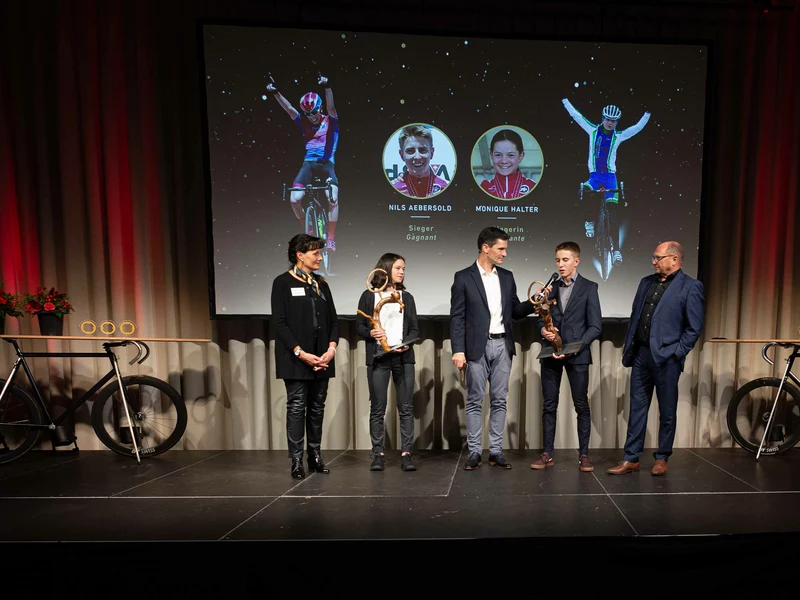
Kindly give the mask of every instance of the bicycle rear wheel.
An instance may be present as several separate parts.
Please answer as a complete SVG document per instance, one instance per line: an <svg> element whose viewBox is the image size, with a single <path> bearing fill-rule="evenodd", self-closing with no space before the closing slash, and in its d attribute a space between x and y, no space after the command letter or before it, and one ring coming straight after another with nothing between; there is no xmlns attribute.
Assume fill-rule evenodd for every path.
<svg viewBox="0 0 800 600"><path fill-rule="evenodd" d="M774 418L771 430L767 437L762 454L780 454L792 448L800 439L800 390L787 382L778 397L778 390L782 379L771 377L753 380L741 387L733 396L728 407L727 416L727 424L733 438L741 447L753 453L757 452L766 428L770 413L777 398L778 405L775 409Z"/></svg>
<svg viewBox="0 0 800 600"><path fill-rule="evenodd" d="M131 417L139 451L142 456L156 456L172 448L180 439L185 431L187 423L187 413L183 399L176 389L165 382L149 376L130 376L122 379L129 402L128 410ZM110 449L120 454L128 456L135 454L133 442L118 383L114 381L102 389L94 403L92 410L92 425L99 439Z"/></svg>
<svg viewBox="0 0 800 600"><path fill-rule="evenodd" d="M24 454L39 442L38 441L43 429L23 426L24 424L35 425L43 424L40 409L32 397L26 392L11 384L0 402L0 464L11 462ZM5 381L0 379L0 390L5 385Z"/></svg>

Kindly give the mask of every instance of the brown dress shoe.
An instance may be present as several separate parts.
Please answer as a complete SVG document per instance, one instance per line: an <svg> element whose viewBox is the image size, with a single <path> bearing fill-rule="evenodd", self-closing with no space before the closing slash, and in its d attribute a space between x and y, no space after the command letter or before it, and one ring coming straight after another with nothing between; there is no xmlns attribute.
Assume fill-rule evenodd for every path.
<svg viewBox="0 0 800 600"><path fill-rule="evenodd" d="M638 472L640 468L639 462L622 461L616 466L607 470L607 474L618 475L634 472Z"/></svg>
<svg viewBox="0 0 800 600"><path fill-rule="evenodd" d="M657 459L652 469L651 474L654 476L660 476L666 474L668 469L667 466L667 461L662 459Z"/></svg>
<svg viewBox="0 0 800 600"><path fill-rule="evenodd" d="M554 460L551 456L546 453L542 453L539 458L534 462L530 464L530 468L536 470L542 470L554 466Z"/></svg>
<svg viewBox="0 0 800 600"><path fill-rule="evenodd" d="M582 472L593 472L594 468L593 464L588 455L583 455L579 457L579 470Z"/></svg>

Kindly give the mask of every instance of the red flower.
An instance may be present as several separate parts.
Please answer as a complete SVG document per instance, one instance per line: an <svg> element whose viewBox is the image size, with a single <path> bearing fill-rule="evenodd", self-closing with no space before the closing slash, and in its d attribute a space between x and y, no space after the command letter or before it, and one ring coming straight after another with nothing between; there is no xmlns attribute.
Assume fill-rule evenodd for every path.
<svg viewBox="0 0 800 600"><path fill-rule="evenodd" d="M51 302L45 302L44 306L44 310L47 311L54 311L56 307L54 306L56 305Z"/></svg>
<svg viewBox="0 0 800 600"><path fill-rule="evenodd" d="M7 304L7 303L6 299L2 296L0 296L0 304Z"/></svg>

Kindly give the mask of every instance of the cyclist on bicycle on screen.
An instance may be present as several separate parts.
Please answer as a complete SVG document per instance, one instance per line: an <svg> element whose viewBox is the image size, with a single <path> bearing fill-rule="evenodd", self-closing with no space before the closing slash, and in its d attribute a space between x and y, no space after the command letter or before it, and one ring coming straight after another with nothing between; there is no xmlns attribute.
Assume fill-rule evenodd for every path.
<svg viewBox="0 0 800 600"><path fill-rule="evenodd" d="M624 130L616 130L622 112L616 105L607 105L602 112L602 121L599 125L591 122L575 109L568 99L564 98L562 102L568 112L576 122L589 136L588 169L591 177L582 185L593 191L617 190L616 165L616 158L619 144L640 132L648 121L652 113L645 112L636 124ZM622 262L621 248L617 210L619 199L619 192L606 192L605 196L611 230L611 237L613 249L613 262L618 267ZM585 225L587 237L593 237L593 221L587 221Z"/></svg>
<svg viewBox="0 0 800 600"><path fill-rule="evenodd" d="M338 182L334 169L334 160L339 138L339 121L329 80L320 74L318 84L324 86L326 114L322 112L323 100L316 92L308 92L300 98L298 112L279 91L274 83L267 84L267 91L273 95L279 104L299 128L304 138L305 157L302 165L293 183L290 198L292 210L300 225L301 231L305 232L305 220L302 202L305 192L305 186L311 184L314 176L319 177L323 182L330 181L331 191L326 193L329 203L327 243L326 248L330 251L336 250L334 237L339 214L338 195Z"/></svg>

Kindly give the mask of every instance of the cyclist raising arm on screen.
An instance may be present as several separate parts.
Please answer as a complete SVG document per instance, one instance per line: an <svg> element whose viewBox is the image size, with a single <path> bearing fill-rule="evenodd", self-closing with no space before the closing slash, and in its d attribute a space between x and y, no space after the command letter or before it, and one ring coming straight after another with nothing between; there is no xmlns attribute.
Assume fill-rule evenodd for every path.
<svg viewBox="0 0 800 600"><path fill-rule="evenodd" d="M599 125L591 122L575 109L568 99L564 98L562 102L568 112L576 122L589 136L588 166L590 177L583 185L593 191L617 190L616 167L616 158L619 144L631 138L642 130L652 115L646 111L636 124L624 130L618 130L617 126L622 112L617 106L609 105L602 110L602 121ZM605 193L611 228L611 238L614 246L613 259L615 265L622 264L621 248L617 210L619 199L618 191Z"/></svg>
<svg viewBox="0 0 800 600"><path fill-rule="evenodd" d="M313 177L318 177L324 182L331 181L331 192L326 194L329 202L327 247L328 251L335 251L336 247L334 237L339 214L338 195L338 182L334 169L334 159L339 137L339 121L329 80L320 74L318 84L325 88L325 107L328 114L322 113L323 99L315 92L309 92L302 96L299 103L299 112L280 92L274 83L267 85L267 91L273 95L278 103L299 127L304 139L305 158L302 165L293 183L290 199L292 210L300 225L301 231L305 232L305 222L302 204L306 186L312 183Z"/></svg>

